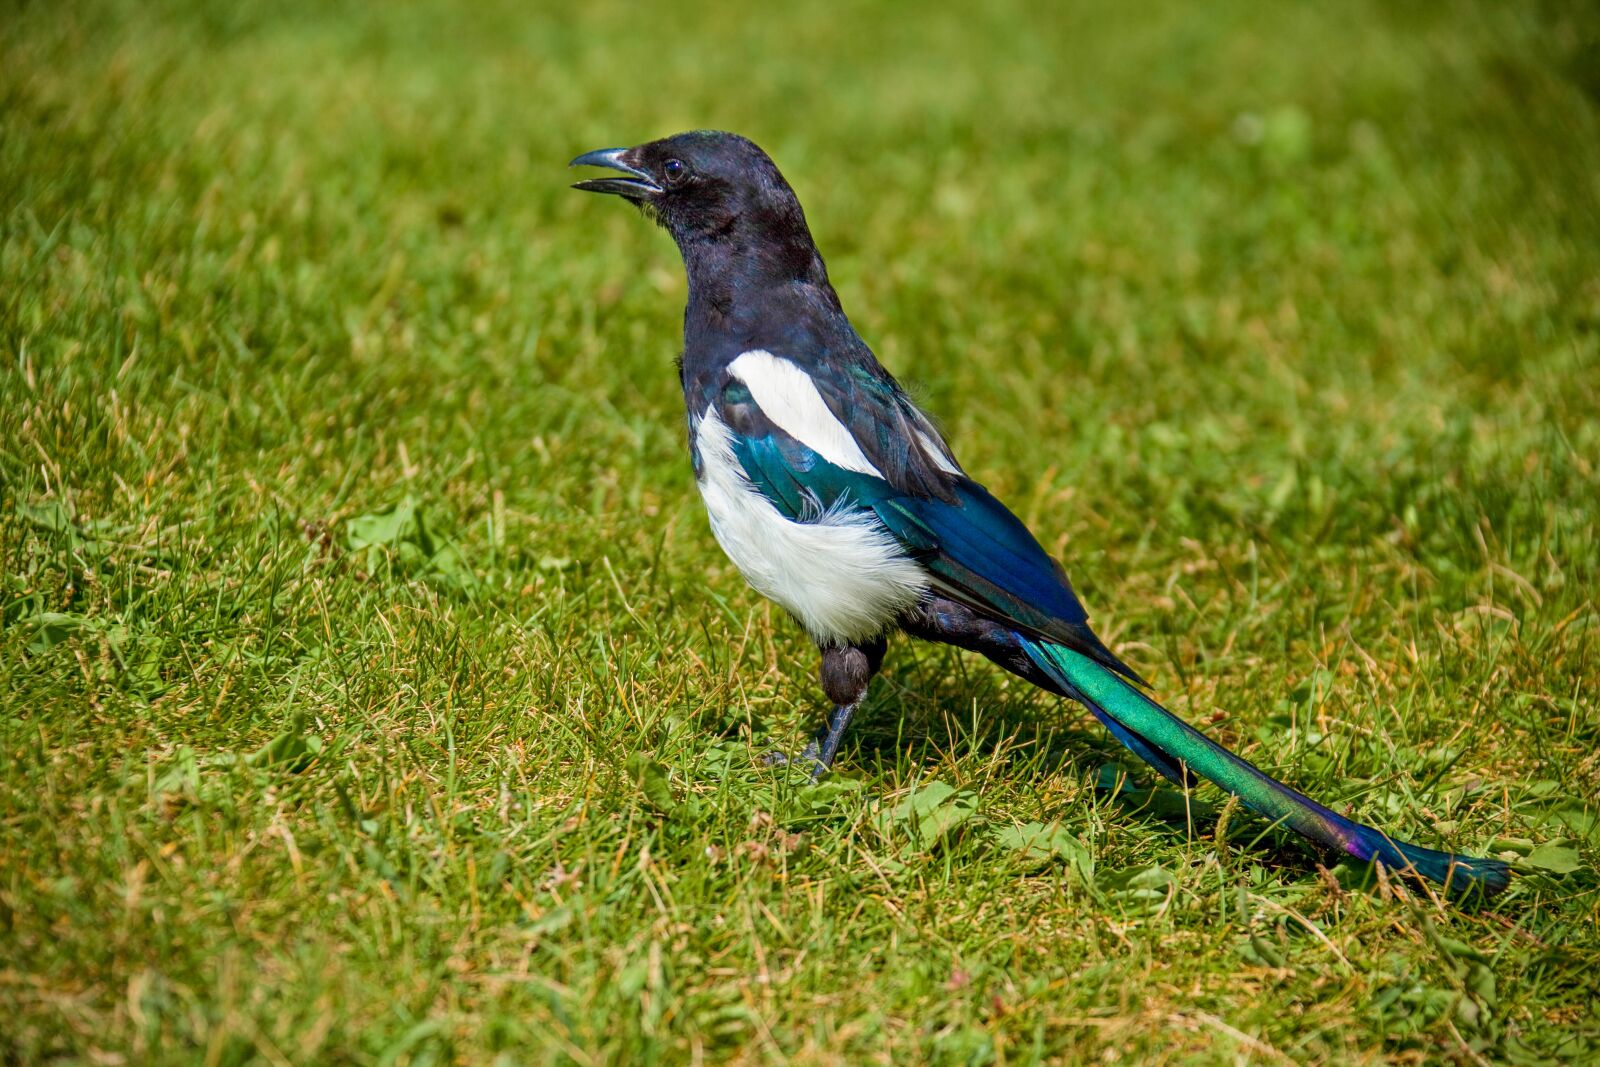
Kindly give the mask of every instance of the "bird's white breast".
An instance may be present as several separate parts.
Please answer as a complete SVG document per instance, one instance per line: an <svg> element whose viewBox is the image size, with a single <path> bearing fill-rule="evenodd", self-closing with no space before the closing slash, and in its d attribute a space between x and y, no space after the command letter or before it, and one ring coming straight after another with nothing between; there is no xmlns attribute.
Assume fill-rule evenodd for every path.
<svg viewBox="0 0 1600 1067"><path fill-rule="evenodd" d="M928 577L870 512L840 509L823 511L808 522L790 521L752 485L733 452L731 432L710 406L694 429L694 446L698 458L699 486L716 539L753 588L790 611L820 644L855 642L878 635L928 589Z"/></svg>

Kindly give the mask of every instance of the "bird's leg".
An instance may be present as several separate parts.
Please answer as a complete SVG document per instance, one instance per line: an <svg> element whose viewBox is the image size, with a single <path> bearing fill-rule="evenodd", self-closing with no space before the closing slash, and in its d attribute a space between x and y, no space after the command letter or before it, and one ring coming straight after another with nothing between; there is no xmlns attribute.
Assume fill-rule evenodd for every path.
<svg viewBox="0 0 1600 1067"><path fill-rule="evenodd" d="M849 723L866 694L871 680L881 665L887 648L886 638L879 637L862 643L821 648L820 680L823 690L834 706L825 724L817 730L812 740L803 751L801 758L812 765L813 781L830 769ZM775 763L788 763L789 758L776 752L770 759Z"/></svg>
<svg viewBox="0 0 1600 1067"><path fill-rule="evenodd" d="M802 758L812 762L814 777L831 767L844 734L859 704L859 700L852 703L835 705L830 713L826 722L815 731L812 739L802 752Z"/></svg>

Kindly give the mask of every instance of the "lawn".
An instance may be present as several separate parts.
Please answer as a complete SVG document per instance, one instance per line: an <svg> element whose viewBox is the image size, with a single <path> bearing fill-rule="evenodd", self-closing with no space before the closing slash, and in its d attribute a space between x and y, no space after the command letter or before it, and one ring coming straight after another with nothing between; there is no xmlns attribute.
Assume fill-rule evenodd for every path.
<svg viewBox="0 0 1600 1067"><path fill-rule="evenodd" d="M1590 5L1099 4L1046 13L1029 4L622 4L0 0L0 1063L801 1063L1580 1063L1600 1051L1600 17ZM1456 905L1315 854L1206 789L1162 789L1085 715L952 650L897 643L832 777L817 786L760 758L805 737L823 712L814 650L794 623L747 588L713 543L692 483L675 368L685 284L671 241L620 204L567 191L569 157L700 125L740 130L768 148L796 186L855 325L944 427L963 462L1063 557L1100 631L1175 710L1310 794L1418 843L1515 859L1521 877L1497 900Z"/></svg>

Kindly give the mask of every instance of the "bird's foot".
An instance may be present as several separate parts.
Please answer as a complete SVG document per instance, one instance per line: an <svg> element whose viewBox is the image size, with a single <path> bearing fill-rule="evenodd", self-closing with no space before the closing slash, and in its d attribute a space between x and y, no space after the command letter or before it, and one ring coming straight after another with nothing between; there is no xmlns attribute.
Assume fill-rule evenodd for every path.
<svg viewBox="0 0 1600 1067"><path fill-rule="evenodd" d="M822 761L820 750L816 742L808 744L798 756L794 756L781 750L773 750L763 757L763 763L768 766L792 766L800 768L809 768L811 780L815 782L831 768Z"/></svg>
<svg viewBox="0 0 1600 1067"><path fill-rule="evenodd" d="M811 781L814 783L830 770L838 751L843 734L859 704L836 705L828 721L821 727L797 758L779 751L770 752L766 758L767 765L809 765Z"/></svg>

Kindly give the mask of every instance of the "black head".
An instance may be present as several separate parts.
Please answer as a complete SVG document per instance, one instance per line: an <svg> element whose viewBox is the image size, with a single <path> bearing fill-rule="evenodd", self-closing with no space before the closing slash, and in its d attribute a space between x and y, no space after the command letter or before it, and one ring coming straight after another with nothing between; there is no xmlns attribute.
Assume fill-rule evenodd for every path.
<svg viewBox="0 0 1600 1067"><path fill-rule="evenodd" d="M801 236L809 246L809 232L796 196L768 155L750 140L736 134L714 131L692 131L625 149L602 149L580 155L570 163L574 166L598 166L621 172L626 177L593 179L575 183L575 189L618 195L639 206L672 234L682 249L700 242L749 238L786 244Z"/></svg>

